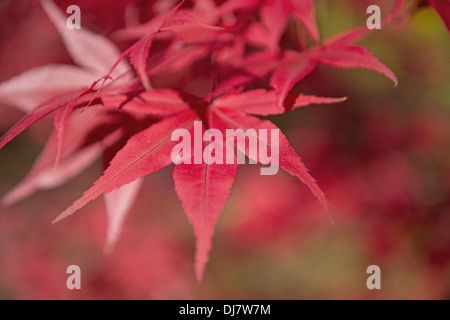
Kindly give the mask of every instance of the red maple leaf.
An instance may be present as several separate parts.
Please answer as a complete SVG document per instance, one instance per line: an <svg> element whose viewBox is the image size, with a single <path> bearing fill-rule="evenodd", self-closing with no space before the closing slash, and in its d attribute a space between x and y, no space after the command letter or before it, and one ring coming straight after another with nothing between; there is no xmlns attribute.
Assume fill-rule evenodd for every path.
<svg viewBox="0 0 450 320"><path fill-rule="evenodd" d="M89 190L56 218L55 222L69 216L100 196L105 195L109 219L107 249L111 249L117 241L124 218L130 209L142 184L142 178L172 164L172 151L178 142L172 141L172 133L179 128L194 134L196 120L202 123L201 134L208 129L216 129L224 135L228 129L279 131L273 123L256 116L278 115L306 105L343 102L346 98L325 98L291 93L292 87L322 63L343 68L361 67L378 71L398 83L395 75L366 49L353 43L365 34L366 30L356 29L300 51L287 50L280 45L281 37L291 16L299 20L316 42L319 38L312 1L230 1L218 6L212 3L200 1L191 7L183 2L169 12L154 17L150 22L122 30L117 35L128 38L139 37L122 55L108 39L85 30L66 30L64 16L50 0L43 0L43 6L60 33L71 56L80 67L52 66L33 70L0 85L0 99L27 108L37 105L1 139L0 148L27 128L47 115L54 114L55 131L31 172L24 181L3 199L4 204L11 204L40 189L58 186L77 174L100 154L104 157L104 173ZM178 163L173 172L176 191L197 237L196 276L200 280L203 276L216 223L230 194L237 171L237 164L195 164ZM279 132L279 167L306 184L326 210L331 211L324 195L285 136ZM254 151L225 139L220 146L231 146L254 162L265 163ZM270 29L269 40L254 41L261 24ZM272 143L263 141L259 136L251 136L261 145L271 150ZM280 13L280 21L273 20L272 9ZM126 57L135 72L134 76L126 61ZM60 81L72 76L74 82ZM14 98L20 92L22 99Z"/></svg>

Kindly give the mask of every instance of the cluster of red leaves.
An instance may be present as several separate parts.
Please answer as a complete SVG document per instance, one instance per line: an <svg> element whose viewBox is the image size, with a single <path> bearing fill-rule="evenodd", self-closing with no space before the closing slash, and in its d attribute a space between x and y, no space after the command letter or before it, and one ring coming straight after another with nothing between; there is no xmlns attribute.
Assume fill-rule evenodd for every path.
<svg viewBox="0 0 450 320"><path fill-rule="evenodd" d="M0 148L30 126L48 115L54 114L54 132L28 176L2 200L3 205L10 205L39 190L59 186L77 175L98 157L103 156L104 173L85 194L54 221L62 220L101 195L105 196L109 219L107 248L111 250L118 238L122 223L142 185L142 178L172 164L171 151L176 143L170 140L173 130L183 128L192 132L194 120L201 120L205 129L276 129L271 122L254 117L280 114L312 104L341 102L346 99L308 96L292 92L293 87L321 64L345 68L365 68L379 71L397 84L396 76L364 47L354 43L371 31L364 27L347 31L325 40L321 40L316 23L313 0L264 0L215 2L207 0L183 2L172 8L164 1L154 2L151 19L144 25L129 17L128 27L113 33L115 40L138 40L121 54L115 45L105 37L86 30L70 30L66 28L66 16L49 0L42 0L42 6L60 34L71 57L77 65L50 65L33 69L0 84L0 99L29 113L7 132L0 141ZM177 164L173 173L176 190L197 237L196 274L198 279L202 278L210 249L214 227L229 195L237 172L237 165ZM284 135L280 136L280 167L306 184L329 212L329 205L323 194ZM403 13L406 1L397 1L384 20L385 25L395 23ZM449 9L431 2L444 18Z"/></svg>

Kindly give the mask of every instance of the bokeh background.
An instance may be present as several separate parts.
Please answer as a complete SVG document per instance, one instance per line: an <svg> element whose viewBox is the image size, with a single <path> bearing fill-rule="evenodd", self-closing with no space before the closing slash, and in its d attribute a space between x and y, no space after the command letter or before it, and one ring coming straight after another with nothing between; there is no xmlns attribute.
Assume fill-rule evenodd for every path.
<svg viewBox="0 0 450 320"><path fill-rule="evenodd" d="M282 172L275 176L260 177L258 166L241 166L232 195L219 222L209 265L203 283L196 284L193 270L194 240L192 231L174 191L170 168L149 176L135 206L126 221L121 239L112 255L104 255L103 248L106 231L106 213L102 200L97 200L72 217L52 226L50 222L88 187L101 173L100 161L70 183L58 189L39 193L11 208L0 208L0 299L450 299L450 36L444 24L432 9L425 7L412 14L411 19L395 30L382 30L361 41L397 74L400 84L396 89L382 76L366 70L343 70L321 67L294 88L297 92L327 96L350 96L344 104L303 108L271 119L281 127L327 195L333 209L336 223L333 227L316 200L305 186L292 177ZM51 63L72 63L59 37L39 6L39 1L0 0L0 82L35 66ZM4 194L25 176L50 133L52 125L49 119L34 126L0 151L0 196ZM365 23L368 1L336 1L316 0L318 23L323 37ZM108 6L109 1L75 1L55 1L62 7L75 3L82 7L83 26L106 35L123 27L123 15L127 0L116 6ZM69 291L66 287L66 268L74 263L82 269L82 291ZM382 290L371 291L366 288L366 268L374 263L382 269ZM10 106L0 105L0 133L4 132L23 115Z"/></svg>

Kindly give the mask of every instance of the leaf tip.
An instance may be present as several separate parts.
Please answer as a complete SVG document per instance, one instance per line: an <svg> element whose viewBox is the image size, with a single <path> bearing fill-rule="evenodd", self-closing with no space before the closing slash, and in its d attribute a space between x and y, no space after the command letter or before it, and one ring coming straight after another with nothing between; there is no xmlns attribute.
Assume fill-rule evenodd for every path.
<svg viewBox="0 0 450 320"><path fill-rule="evenodd" d="M64 212L57 216L52 222L52 224L55 224L61 221L66 218L72 214L72 212L68 211L64 211Z"/></svg>
<svg viewBox="0 0 450 320"><path fill-rule="evenodd" d="M58 169L60 163L61 155L61 151L58 147L57 155L55 159L54 160L53 166L52 169L52 174L55 174Z"/></svg>
<svg viewBox="0 0 450 320"><path fill-rule="evenodd" d="M197 285L200 285L203 281L204 278L205 264L201 265L197 265L195 269Z"/></svg>
<svg viewBox="0 0 450 320"><path fill-rule="evenodd" d="M152 89L152 87L149 81L143 81L143 85L146 91L151 91Z"/></svg>
<svg viewBox="0 0 450 320"><path fill-rule="evenodd" d="M327 211L330 221L331 225L334 226L336 225L333 213L329 207L327 210Z"/></svg>

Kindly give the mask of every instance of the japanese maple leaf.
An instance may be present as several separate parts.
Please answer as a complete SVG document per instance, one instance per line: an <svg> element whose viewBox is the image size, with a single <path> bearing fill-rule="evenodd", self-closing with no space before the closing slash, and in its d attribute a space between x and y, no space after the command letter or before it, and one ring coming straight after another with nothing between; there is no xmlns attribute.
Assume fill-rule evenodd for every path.
<svg viewBox="0 0 450 320"><path fill-rule="evenodd" d="M127 56L129 59L131 64L135 69L144 86L148 91L152 88L147 70L148 60L153 43L157 36L177 29L191 25L216 30L220 28L208 25L192 15L187 11L178 10L184 3L185 0L183 0L173 9L167 14L159 15L143 26L141 26L138 32L131 30L125 30L124 33L139 33L137 34L145 33L141 38L123 53L111 68L107 74L107 78L115 71L119 63L121 63Z"/></svg>
<svg viewBox="0 0 450 320"><path fill-rule="evenodd" d="M117 145L117 132L111 137L104 135L89 145L81 144L80 135L73 139L77 130L89 132L90 126L100 128L111 120L85 112L84 115L93 117L94 121L91 126L88 121L78 122L78 126L73 127L69 126L69 119L74 110L92 103L96 104L101 94L94 88L96 84L93 80L112 76L119 78L107 87L101 87L104 94L115 90L104 90L117 87L118 83L122 85L122 91L126 91L131 86L128 74L129 67L118 50L109 40L86 30L70 30L66 28L66 18L50 0L43 0L41 4L61 35L70 55L82 67L52 65L34 69L10 80L1 85L1 96L5 101L10 102L27 110L35 107L0 140L0 148L37 121L50 114L55 112L55 133L50 139L30 174L2 200L3 205L10 205L26 197L40 189L53 188L65 182L83 170L102 153L111 152L108 148L110 144ZM129 184L113 190L105 195L109 224L107 239L107 250L111 249L118 237L123 219L135 199L141 185L141 180L137 179ZM165 20L159 31L167 30L187 24L203 24L184 13L177 13L178 5ZM142 52L150 49L145 44L145 50L138 50L140 41L129 50L131 62L136 64L135 54L147 56ZM52 166L52 158L62 162L61 166ZM63 138L67 133L71 144L63 144ZM169 109L164 109L158 116L166 114ZM136 133L132 130L128 130L124 135ZM158 95L158 89L151 93ZM16 99L18 93L23 99ZM161 109L166 105L159 103ZM66 81L70 77L72 82ZM66 132L72 128L74 131Z"/></svg>
<svg viewBox="0 0 450 320"><path fill-rule="evenodd" d="M56 156L58 143L55 132L49 138L44 149L26 178L2 198L2 205L9 206L19 201L41 189L48 189L60 186L74 176L78 174L100 156L104 147L102 141L108 134L113 132L118 126L114 122L111 116L100 106L94 106L85 110L81 113L75 113L69 120L66 130L66 139L71 143L64 143L61 155L61 163L55 168L53 164ZM109 128L104 127L104 130L100 136L94 133L100 123L108 123Z"/></svg>
<svg viewBox="0 0 450 320"><path fill-rule="evenodd" d="M270 115L283 113L276 106L276 91L256 90L238 94L230 94L208 101L188 95L182 95L170 89L155 89L144 93L130 101L124 96L103 97L104 104L108 106L120 106L125 110L142 113L163 114L167 116L159 122L150 126L131 137L123 148L118 152L104 173L83 196L56 218L55 223L71 215L96 198L170 165L172 161L171 152L178 142L172 140L172 132L182 127L194 135L194 121L203 121L202 133L208 128L216 128L224 132L227 128L242 129L254 128L277 129L273 124L246 114ZM190 164L180 163L175 166L174 175L175 188L185 211L194 228L194 232L197 239L196 274L199 280L203 277L205 265L208 259L214 227L229 195L237 170L237 164L209 164L205 162L201 164ZM281 134L280 149L280 167L306 184L316 196L328 212L329 206L323 193L309 174L298 156L285 137ZM344 100L300 95L292 95L292 109L314 103L336 103Z"/></svg>
<svg viewBox="0 0 450 320"><path fill-rule="evenodd" d="M118 240L122 223L140 188L143 177L169 166L172 162L172 153L178 142L172 140L172 133L179 128L202 135L209 128L224 133L229 129L241 129L254 135L252 130L272 130L279 133L279 167L306 184L326 210L330 212L326 198L286 138L272 122L255 117L280 114L293 109L311 104L334 103L346 100L291 94L292 87L321 63L345 68L362 67L376 70L396 81L395 75L363 47L351 44L365 33L359 30L340 36L301 52L270 50L265 49L247 52L247 33L254 24L249 14L260 14L261 20L272 32L269 38L273 50L278 43L291 15L300 20L315 40L319 38L314 21L314 11L311 1L253 1L243 4L233 0L220 6L202 1L203 7L215 8L212 16L219 17L218 12L227 13L221 18L225 30L206 24L193 11L181 9L183 2L166 14L159 15L139 29L140 39L121 55L111 45L105 62L102 45L95 48L96 41L89 38L92 34L83 35L75 46L72 38L75 34L65 28L65 18L50 1L44 0L44 7L62 35L68 49L76 62L85 69L100 68L94 79L104 80L98 88L97 81L59 93L36 107L5 135L0 143L1 147L29 126L43 117L55 112L55 132L33 170L21 185L4 199L8 204L46 186L54 186L74 175L99 152L104 156L104 171L102 176L77 200L53 221L59 221L71 215L98 197L105 195L109 219L107 250ZM190 163L176 163L173 174L176 192L193 227L196 238L196 257L195 267L197 279L202 279L211 248L214 228L229 196L237 171L237 164L199 164L195 161ZM201 63L212 80L197 71L193 77L186 77L187 81L197 78L201 85L191 85L191 91L182 89L190 85L152 86L156 81L166 76L168 72L180 73L194 63ZM266 163L253 150L245 148L231 140L215 141L221 147L232 146L236 157L244 154L253 162ZM265 80L275 69L271 78L272 91L263 89L244 91L244 86L255 80ZM192 30L182 35L188 25L219 32L207 35L198 44L194 41L196 34ZM79 137L67 144L62 143L64 135L72 136L77 132L75 128L89 132L83 139ZM52 173L51 159L55 157L67 166L67 170ZM86 111L79 118L88 117L91 121L82 121L78 128L74 111L78 109ZM165 39L165 49L155 53L153 45L158 38ZM135 70L139 79L128 78L126 57ZM270 149L275 146L257 136L252 136L260 146ZM280 14L281 28L269 14L271 10ZM237 21L241 14L248 16L241 21ZM188 42L180 44L179 40L190 38ZM112 75L115 79L105 85ZM202 141L203 147L211 146ZM82 65L83 58L89 61ZM212 18L204 21L217 21Z"/></svg>
<svg viewBox="0 0 450 320"><path fill-rule="evenodd" d="M78 121L75 126L69 124L69 116L78 105L86 104L93 98L93 94L87 94L94 80L106 74L120 56L120 52L112 42L100 35L95 34L85 29L77 30L69 30L66 26L66 17L57 7L54 3L48 0L42 0L42 6L61 36L70 56L80 66L62 65L49 65L33 69L0 84L0 99L5 102L29 113L0 140L0 148L28 127L45 116L55 112L55 132L50 139L29 175L15 188L1 200L3 205L10 205L26 197L39 190L57 187L77 175L101 155L105 145L106 135L87 145L82 145L84 136L79 132L88 132L108 121L101 115L86 111L83 115L83 121ZM124 208L129 208L138 190L134 185L121 189L105 195L110 221L111 229L117 230L116 221L123 214ZM130 67L123 61L118 64L113 76L121 77L122 81L128 78L127 73ZM121 197L121 204L109 205L117 196L124 194L129 195ZM118 231L109 231L108 239L110 244L115 241L113 235ZM65 135L70 143L62 144ZM53 165L61 161L60 166Z"/></svg>
<svg viewBox="0 0 450 320"><path fill-rule="evenodd" d="M349 42L362 35L361 29L357 29L355 33L346 33L334 38L323 46L313 48L302 52L290 51L285 51L283 62L275 70L270 81L273 88L276 89L278 96L278 106L283 109L283 104L286 97L295 84L304 78L313 71L320 64L330 65L341 68L363 68L377 71L390 79L397 85L398 81L394 73L385 65L378 60L369 50L362 46L356 45Z"/></svg>
<svg viewBox="0 0 450 320"><path fill-rule="evenodd" d="M30 112L0 140L0 148L29 126L43 117L55 112L54 123L55 129L59 143L55 163L59 162L62 145L68 118L77 105L93 102L95 95L91 94L95 85L95 80L103 76L120 55L119 50L108 40L102 36L94 34L87 30L69 30L66 26L66 18L53 2L49 0L42 0L42 6L60 34L68 51L72 58L80 67L64 65L53 65L36 68L22 74L0 85L0 98L7 103L11 103L19 108ZM126 75L129 68L125 61L118 64L114 75Z"/></svg>
<svg viewBox="0 0 450 320"><path fill-rule="evenodd" d="M260 12L261 19L269 32L270 41L272 49L277 48L283 33L288 24L289 18L294 17L302 23L315 43L319 40L319 34L315 19L315 12L314 5L312 0L266 0L262 6Z"/></svg>
<svg viewBox="0 0 450 320"><path fill-rule="evenodd" d="M320 64L328 65L341 68L362 68L374 70L384 75L393 81L396 87L398 83L398 80L394 73L385 65L381 62L366 48L363 46L352 44L375 30L371 30L366 27L360 27L349 30L343 32L324 40L324 44L320 46L315 46L304 51L300 52L288 50L284 52L284 56L281 63L276 67L270 80L271 86L277 91L279 108L283 108L283 103L288 93L293 88L295 84L304 78L313 71ZM402 16L406 1L404 0L396 0L391 10L384 20L382 25L386 25L394 24L398 18Z"/></svg>
<svg viewBox="0 0 450 320"><path fill-rule="evenodd" d="M38 105L52 98L82 89L90 87L93 81L105 75L120 55L120 51L107 39L100 35L95 34L85 29L77 30L69 30L66 26L66 17L51 0L42 0L42 6L56 28L63 40L68 52L73 60L79 66L65 65L49 65L33 69L0 84L0 100L27 112L30 111ZM114 75L117 76L127 72L130 68L125 61L120 63Z"/></svg>
<svg viewBox="0 0 450 320"><path fill-rule="evenodd" d="M279 51L279 43L291 17L295 18L302 23L314 42L319 41L319 33L315 19L315 8L312 0L252 0L248 1L230 0L217 7L212 7L210 15L217 17L226 16L232 13L253 11L254 16L260 16L260 22L256 21L253 16L250 21L245 21L240 24L247 25L248 29L246 35L252 43L261 45L273 51ZM244 18L239 15L239 19Z"/></svg>
<svg viewBox="0 0 450 320"><path fill-rule="evenodd" d="M143 25L131 26L114 34L121 39L141 39L124 53L123 57L128 56L140 76L145 88L150 89L149 77L168 68L172 71L188 67L211 54L216 66L234 65L240 61L244 64L248 62L246 58L246 45L255 40L250 37L252 25L256 25L254 17L258 14L261 4L259 0L245 1L228 1L219 6L212 3L196 2L193 9L179 9L174 13L177 7L169 13L158 15ZM167 38L169 30L174 43L164 51L162 61L158 66L146 70L147 64L146 62L150 55L154 41L159 38ZM267 59L257 66L271 66L276 59ZM264 39L268 39L267 34L260 35ZM224 16L231 17L225 20Z"/></svg>

